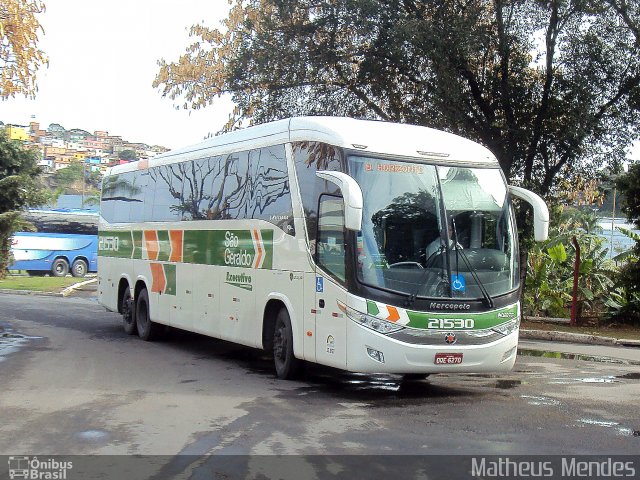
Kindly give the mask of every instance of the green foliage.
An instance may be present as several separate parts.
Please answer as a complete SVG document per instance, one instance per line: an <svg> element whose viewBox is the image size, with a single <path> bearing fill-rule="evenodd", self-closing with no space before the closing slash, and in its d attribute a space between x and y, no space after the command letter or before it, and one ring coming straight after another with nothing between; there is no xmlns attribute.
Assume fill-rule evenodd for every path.
<svg viewBox="0 0 640 480"><path fill-rule="evenodd" d="M44 204L50 195L43 189L39 181L41 170L37 164L38 154L34 150L25 149L20 142L9 140L5 133L0 130L0 279L4 276L10 260L10 236L19 228L26 227L20 216L20 210L28 206Z"/></svg>
<svg viewBox="0 0 640 480"><path fill-rule="evenodd" d="M640 131L640 3L623 0L585 0L573 2L526 0L522 1L444 0L439 2L371 0L348 0L340 2L325 0L233 0L230 13L220 30L198 24L191 28L195 41L175 63L160 62L160 70L153 84L172 99L184 99L184 108L207 107L217 96L230 93L237 107L227 127L231 129L243 123L258 123L293 115L326 114L390 120L444 129L484 143L495 153L507 177L544 194L554 190L557 177L586 177L600 167L624 161L626 148Z"/></svg>
<svg viewBox="0 0 640 480"><path fill-rule="evenodd" d="M120 152L119 151L118 158L122 160L132 161L136 161L138 158L137 154L135 150L124 150Z"/></svg>
<svg viewBox="0 0 640 480"><path fill-rule="evenodd" d="M80 161L72 163L65 168L60 169L55 172L53 176L54 180L60 189L67 191L69 190L78 191L82 190L83 174L85 183L84 187L86 192L90 192L91 194L95 194L99 187L101 177L99 172L93 172L89 171L89 167Z"/></svg>
<svg viewBox="0 0 640 480"><path fill-rule="evenodd" d="M605 240L589 232L595 224L595 214L570 208L566 208L555 217L549 240L540 244L533 245L529 252L527 277L523 300L526 315L561 317L569 317L573 290L573 278L576 250L573 241L574 236L580 247L581 259L578 284L578 318L591 317L602 317L608 306L606 302L614 288L618 270L615 263L608 259L608 250Z"/></svg>
<svg viewBox="0 0 640 480"><path fill-rule="evenodd" d="M619 177L616 182L616 186L624 195L625 201L624 199L622 210L626 214L629 221L635 222L637 228L640 228L640 163L635 163L630 165L629 170L626 174Z"/></svg>
<svg viewBox="0 0 640 480"><path fill-rule="evenodd" d="M563 257L557 253L559 248L549 247L547 241L543 244L536 244L529 252L527 266L528 270L525 291L523 298L523 307L526 315L537 316L566 317L568 313L566 306L571 299L570 288L567 275L566 252L563 245L559 244L565 254L564 261L559 261ZM556 253L552 254L550 250Z"/></svg>
<svg viewBox="0 0 640 480"><path fill-rule="evenodd" d="M618 285L620 295L615 305L610 305L610 313L614 318L636 323L640 323L640 235L626 229L619 228L617 229L636 242L632 250L616 257L616 260L624 262L620 270ZM631 164L628 172L617 179L616 184L625 197L623 209L629 220L634 222L636 226L640 229L640 163Z"/></svg>
<svg viewBox="0 0 640 480"><path fill-rule="evenodd" d="M608 310L607 313L607 317L613 320L627 323L640 324L640 292L630 292L626 287L621 287L611 292L610 297L606 300L605 304Z"/></svg>
<svg viewBox="0 0 640 480"><path fill-rule="evenodd" d="M635 233L631 230L620 227L616 227L616 229L628 237L636 241L636 247L626 251L619 254L612 259L617 262L621 262L634 259L638 257L638 245L640 245L640 235Z"/></svg>

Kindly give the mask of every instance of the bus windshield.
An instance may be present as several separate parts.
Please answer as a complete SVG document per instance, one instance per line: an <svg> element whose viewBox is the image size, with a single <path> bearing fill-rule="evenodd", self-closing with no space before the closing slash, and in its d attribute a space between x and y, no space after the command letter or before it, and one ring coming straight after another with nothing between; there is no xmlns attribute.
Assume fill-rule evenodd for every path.
<svg viewBox="0 0 640 480"><path fill-rule="evenodd" d="M348 160L350 172L362 189L364 202L362 229L357 234L357 273L359 281L370 286L400 293L412 297L477 299L489 296L493 297L510 292L518 286L518 257L513 215L507 199L507 186L499 169L440 166L351 155Z"/></svg>

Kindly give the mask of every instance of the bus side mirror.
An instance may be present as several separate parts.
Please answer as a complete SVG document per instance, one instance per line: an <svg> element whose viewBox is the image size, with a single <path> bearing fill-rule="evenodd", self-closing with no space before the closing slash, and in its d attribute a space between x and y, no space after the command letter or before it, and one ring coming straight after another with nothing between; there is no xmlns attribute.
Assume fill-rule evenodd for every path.
<svg viewBox="0 0 640 480"><path fill-rule="evenodd" d="M509 186L509 190L512 195L526 201L533 207L534 217L534 237L536 241L544 241L548 239L549 214L547 206L543 199L533 192L523 188L514 186Z"/></svg>
<svg viewBox="0 0 640 480"><path fill-rule="evenodd" d="M363 197L362 192L357 182L351 177L345 173L332 171L316 171L317 176L338 186L341 190L343 199L345 216L345 227L347 230L360 231L362 226L363 204Z"/></svg>

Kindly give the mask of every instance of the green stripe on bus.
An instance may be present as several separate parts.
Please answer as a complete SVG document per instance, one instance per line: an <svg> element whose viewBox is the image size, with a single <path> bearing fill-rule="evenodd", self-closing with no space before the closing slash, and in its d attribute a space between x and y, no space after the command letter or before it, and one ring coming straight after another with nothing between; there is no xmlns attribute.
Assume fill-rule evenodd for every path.
<svg viewBox="0 0 640 480"><path fill-rule="evenodd" d="M113 231L109 232L102 232L99 237L98 255L102 256L121 258L131 258L133 253L132 233L129 231Z"/></svg>
<svg viewBox="0 0 640 480"><path fill-rule="evenodd" d="M408 327L427 329L430 319L438 318L439 319L474 319L474 330L478 330L490 328L516 318L517 314L517 306L515 305L494 311L480 313L460 312L454 313L426 312L406 311L409 319Z"/></svg>
<svg viewBox="0 0 640 480"><path fill-rule="evenodd" d="M176 295L176 264L163 264L164 271L166 280L165 294L172 295Z"/></svg>
<svg viewBox="0 0 640 480"><path fill-rule="evenodd" d="M273 269L273 230L254 230L185 230L183 237L183 263L251 268ZM100 240L99 255L104 257L131 258L141 259L143 250L143 232L138 230L133 232L113 231L102 231L99 235ZM168 230L157 230L158 244L158 261L168 261L171 253L171 244Z"/></svg>
<svg viewBox="0 0 640 480"><path fill-rule="evenodd" d="M134 245L133 258L136 259L142 259L143 243L143 231L132 231L133 245Z"/></svg>
<svg viewBox="0 0 640 480"><path fill-rule="evenodd" d="M157 232L159 253L158 251L158 261L168 261L170 256L171 248L169 237L169 232L166 230L158 230Z"/></svg>
<svg viewBox="0 0 640 480"><path fill-rule="evenodd" d="M379 311L379 310L376 303L372 301L368 300L367 303L367 313L374 316L378 315Z"/></svg>

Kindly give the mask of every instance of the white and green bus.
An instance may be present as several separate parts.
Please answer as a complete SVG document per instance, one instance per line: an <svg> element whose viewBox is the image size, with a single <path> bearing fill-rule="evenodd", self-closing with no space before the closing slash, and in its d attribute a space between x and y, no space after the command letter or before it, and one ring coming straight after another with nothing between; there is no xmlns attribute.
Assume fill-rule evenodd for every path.
<svg viewBox="0 0 640 480"><path fill-rule="evenodd" d="M151 341L165 325L271 351L279 378L293 378L306 361L358 372L414 374L418 373L509 371L515 362L520 319L519 289L520 265L512 196L519 197L533 205L535 238L541 241L547 237L548 209L540 198L527 190L508 186L494 156L486 148L454 135L423 127L334 117L297 117L217 136L197 145L110 169L103 180L99 238L99 302L109 310L122 313L125 331Z"/></svg>

